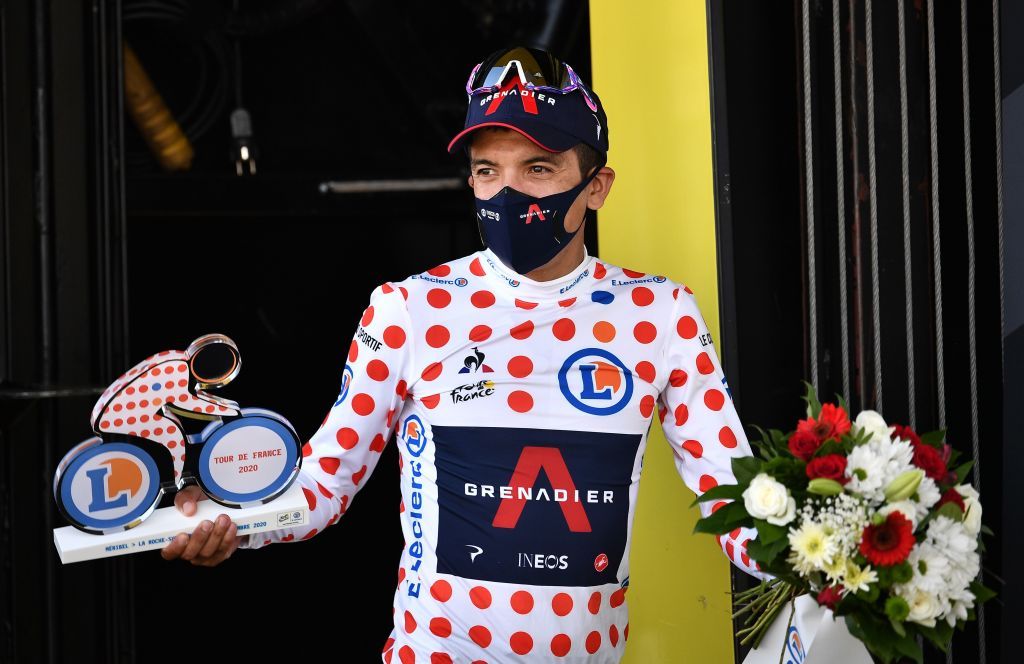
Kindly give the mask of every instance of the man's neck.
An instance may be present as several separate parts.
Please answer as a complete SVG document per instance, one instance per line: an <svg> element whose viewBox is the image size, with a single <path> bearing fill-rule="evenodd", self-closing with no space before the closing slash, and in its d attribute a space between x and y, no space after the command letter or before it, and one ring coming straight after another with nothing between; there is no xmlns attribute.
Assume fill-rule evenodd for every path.
<svg viewBox="0 0 1024 664"><path fill-rule="evenodd" d="M535 281L542 282L557 279L568 274L581 265L585 257L584 237L582 231L576 233L568 245L559 252L554 258L544 265L529 272L525 276Z"/></svg>

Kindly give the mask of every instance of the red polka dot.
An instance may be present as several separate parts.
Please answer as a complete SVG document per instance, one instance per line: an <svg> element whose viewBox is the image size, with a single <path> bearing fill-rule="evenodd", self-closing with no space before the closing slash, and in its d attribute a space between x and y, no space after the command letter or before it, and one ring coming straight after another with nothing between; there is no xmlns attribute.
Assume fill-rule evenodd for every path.
<svg viewBox="0 0 1024 664"><path fill-rule="evenodd" d="M433 617L429 623L429 631L436 636L443 638L450 636L452 630L450 621L443 617Z"/></svg>
<svg viewBox="0 0 1024 664"><path fill-rule="evenodd" d="M390 293L394 291L393 287L388 283L384 283L380 285L380 286L382 290L382 293L386 294Z"/></svg>
<svg viewBox="0 0 1024 664"><path fill-rule="evenodd" d="M530 652L533 647L533 638L526 632L519 631L514 633L513 633L510 639L510 646L513 651L520 655L524 655Z"/></svg>
<svg viewBox="0 0 1024 664"><path fill-rule="evenodd" d="M642 286L638 286L633 289L631 294L633 302L638 306L648 306L654 301L654 294L649 288Z"/></svg>
<svg viewBox="0 0 1024 664"><path fill-rule="evenodd" d="M492 329L486 325L477 325L470 330L468 337L470 341L479 343L488 339L492 333Z"/></svg>
<svg viewBox="0 0 1024 664"><path fill-rule="evenodd" d="M724 501L719 501L714 504L711 509L711 513L713 514L714 513L719 509L723 507L728 503Z"/></svg>
<svg viewBox="0 0 1024 664"><path fill-rule="evenodd" d="M406 337L405 331L401 327L395 326L390 326L384 330L383 337L384 343L391 348L396 349L400 348L405 343Z"/></svg>
<svg viewBox="0 0 1024 664"><path fill-rule="evenodd" d="M696 366L699 372L706 375L710 374L714 372L714 366L707 352L701 352L696 359Z"/></svg>
<svg viewBox="0 0 1024 664"><path fill-rule="evenodd" d="M626 591L626 588L620 588L611 593L609 600L609 604L612 608L616 608L623 604Z"/></svg>
<svg viewBox="0 0 1024 664"><path fill-rule="evenodd" d="M478 308L486 308L492 306L495 302L495 296L490 291L477 291L470 296L471 303Z"/></svg>
<svg viewBox="0 0 1024 664"><path fill-rule="evenodd" d="M643 361L637 364L635 368L635 373L643 380L649 383L653 383L656 376L656 371L654 366L651 362Z"/></svg>
<svg viewBox="0 0 1024 664"><path fill-rule="evenodd" d="M442 264L435 267L427 271L430 275L438 277L442 277L446 276L450 274L451 270L450 266L446 264Z"/></svg>
<svg viewBox="0 0 1024 664"><path fill-rule="evenodd" d="M372 305L367 307L362 316L360 321L360 325L364 327L370 324L373 318L374 314L374 308Z"/></svg>
<svg viewBox="0 0 1024 664"><path fill-rule="evenodd" d="M382 361L378 359L373 359L367 364L366 373L371 379L378 381L382 381L386 380L389 374L389 370L386 364Z"/></svg>
<svg viewBox="0 0 1024 664"><path fill-rule="evenodd" d="M539 303L526 301L517 298L515 301L515 306L522 309L530 310L536 307Z"/></svg>
<svg viewBox="0 0 1024 664"><path fill-rule="evenodd" d="M680 369L675 369L670 373L669 382L672 387L680 387L684 385L688 378L688 374L684 371Z"/></svg>
<svg viewBox="0 0 1024 664"><path fill-rule="evenodd" d="M446 290L438 288L434 288L428 291L426 299L431 306L435 308L443 308L449 305L451 301L451 294Z"/></svg>
<svg viewBox="0 0 1024 664"><path fill-rule="evenodd" d="M623 273L627 276L631 278L640 278L646 275L645 273L636 271L629 269L623 268Z"/></svg>
<svg viewBox="0 0 1024 664"><path fill-rule="evenodd" d="M596 615L599 613L601 604L601 593L598 591L594 591L588 601L588 609L592 614Z"/></svg>
<svg viewBox="0 0 1024 664"><path fill-rule="evenodd" d="M399 380L395 388L396 394L404 400L407 396L407 391L408 387L405 380Z"/></svg>
<svg viewBox="0 0 1024 664"><path fill-rule="evenodd" d="M571 319L563 318L555 322L552 328L552 332L556 338L562 341L568 341L572 339L575 333L575 325Z"/></svg>
<svg viewBox="0 0 1024 664"><path fill-rule="evenodd" d="M685 339L691 339L695 337L697 333L697 325L694 319L689 316L684 316L677 322L677 331L680 336Z"/></svg>
<svg viewBox="0 0 1024 664"><path fill-rule="evenodd" d="M593 334L596 340L605 343L612 341L616 334L615 326L611 323L606 321L597 321L593 327Z"/></svg>
<svg viewBox="0 0 1024 664"><path fill-rule="evenodd" d="M558 301L558 305L561 307L566 308L570 306L575 303L576 299L577 298L573 297L567 299Z"/></svg>
<svg viewBox="0 0 1024 664"><path fill-rule="evenodd" d="M353 428L343 427L336 432L336 440L341 447L345 449L352 449L357 445L359 438L358 434Z"/></svg>
<svg viewBox="0 0 1024 664"><path fill-rule="evenodd" d="M441 652L433 652L431 656L430 664L453 664L453 660L449 654Z"/></svg>
<svg viewBox="0 0 1024 664"><path fill-rule="evenodd" d="M572 597L566 593L562 592L556 594L552 599L552 609L557 616L566 616L571 612L573 605Z"/></svg>
<svg viewBox="0 0 1024 664"><path fill-rule="evenodd" d="M653 324L648 321L642 321L637 323L634 327L633 333L636 340L641 343L646 344L651 343L657 337L657 329Z"/></svg>
<svg viewBox="0 0 1024 664"><path fill-rule="evenodd" d="M597 279L601 279L605 277L607 271L605 266L601 262L596 262L594 270L594 277Z"/></svg>
<svg viewBox="0 0 1024 664"><path fill-rule="evenodd" d="M691 454L695 458L701 458L703 453L703 448L699 441L690 439L692 440L687 440L682 443L682 448Z"/></svg>
<svg viewBox="0 0 1024 664"><path fill-rule="evenodd" d="M701 492L704 492L719 485L714 477L710 475L705 474L700 476L699 481L699 488Z"/></svg>
<svg viewBox="0 0 1024 664"><path fill-rule="evenodd" d="M558 657L563 657L568 654L571 648L571 640L569 636L565 634L557 634L552 638L550 646L552 654Z"/></svg>
<svg viewBox="0 0 1024 664"><path fill-rule="evenodd" d="M730 427L724 425L719 432L719 441L724 447L731 448L735 448L737 445L737 439L734 433Z"/></svg>
<svg viewBox="0 0 1024 664"><path fill-rule="evenodd" d="M415 664L416 659L414 651L408 646L406 645L400 648L399 653L399 657L402 663L403 664Z"/></svg>
<svg viewBox="0 0 1024 664"><path fill-rule="evenodd" d="M483 648L488 647L492 639L490 631L485 626L477 625L470 628L469 633L470 638L478 645Z"/></svg>
<svg viewBox="0 0 1024 664"><path fill-rule="evenodd" d="M359 393L353 397L352 404L353 411L360 415L365 416L369 415L374 410L375 404L373 399L370 395L363 393Z"/></svg>
<svg viewBox="0 0 1024 664"><path fill-rule="evenodd" d="M480 277L486 276L479 258L475 258L470 265L470 272L474 275Z"/></svg>
<svg viewBox="0 0 1024 664"><path fill-rule="evenodd" d="M712 410L717 411L721 409L724 404L724 394L720 391L716 389L709 389L704 395L704 400L707 407Z"/></svg>
<svg viewBox="0 0 1024 664"><path fill-rule="evenodd" d="M441 602L446 602L452 597L452 590L451 586L447 581L442 579L432 584L430 591L433 598Z"/></svg>
<svg viewBox="0 0 1024 664"><path fill-rule="evenodd" d="M612 624L609 629L609 639L613 647L617 646L619 638L619 633L618 629L616 625Z"/></svg>
<svg viewBox="0 0 1024 664"><path fill-rule="evenodd" d="M528 320L511 328L510 335L517 340L524 340L530 337L533 332L534 328L533 322Z"/></svg>
<svg viewBox="0 0 1024 664"><path fill-rule="evenodd" d="M492 601L491 593L485 587L479 586L474 586L469 593L470 599L474 606L481 609L485 609L489 607Z"/></svg>
<svg viewBox="0 0 1024 664"><path fill-rule="evenodd" d="M407 301L409 296L407 289L405 287L399 286L399 289L402 294L404 299Z"/></svg>
<svg viewBox="0 0 1024 664"><path fill-rule="evenodd" d="M687 405L680 403L675 410L675 426L682 426L688 419L688 410Z"/></svg>
<svg viewBox="0 0 1024 664"><path fill-rule="evenodd" d="M369 447L370 451L378 452L382 452L384 450L387 441L384 436L378 432L372 440Z"/></svg>
<svg viewBox="0 0 1024 664"><path fill-rule="evenodd" d="M512 594L510 600L510 604L513 610L520 614L528 614L533 608L534 604L534 600L531 594L527 591L523 590L519 590Z"/></svg>
<svg viewBox="0 0 1024 664"><path fill-rule="evenodd" d="M639 407L642 417L649 418L652 414L655 407L655 398L651 395L645 395L640 402Z"/></svg>
<svg viewBox="0 0 1024 664"><path fill-rule="evenodd" d="M421 401L426 408L431 409L435 408L438 404L440 400L440 394L434 394L422 398Z"/></svg>
<svg viewBox="0 0 1024 664"><path fill-rule="evenodd" d="M533 405L533 398L528 392L517 390L510 393L507 400L509 407L513 410L520 413L525 413L532 409Z"/></svg>
<svg viewBox="0 0 1024 664"><path fill-rule="evenodd" d="M335 475L340 465L340 459L331 457L324 457L319 460L321 468L330 475Z"/></svg>
<svg viewBox="0 0 1024 664"><path fill-rule="evenodd" d="M410 611L405 611L404 618L404 628L407 633L411 633L415 631L417 625L416 621Z"/></svg>
<svg viewBox="0 0 1024 664"><path fill-rule="evenodd" d="M443 366L440 362L433 362L423 370L421 375L424 381L431 381L437 378L441 374Z"/></svg>
<svg viewBox="0 0 1024 664"><path fill-rule="evenodd" d="M426 331L426 341L428 345L434 348L439 348L447 344L450 338L450 334L448 329L441 325L433 325Z"/></svg>
<svg viewBox="0 0 1024 664"><path fill-rule="evenodd" d="M588 634L585 643L586 649L588 653L593 654L600 648L601 642L601 635L598 631L593 631Z"/></svg>
<svg viewBox="0 0 1024 664"><path fill-rule="evenodd" d="M315 495L307 488L303 487L302 490L308 506L309 510L312 511L314 510L317 502Z"/></svg>
<svg viewBox="0 0 1024 664"><path fill-rule="evenodd" d="M362 465L360 469L352 474L352 478L353 484L358 484L365 475L368 469L366 465Z"/></svg>
<svg viewBox="0 0 1024 664"><path fill-rule="evenodd" d="M519 355L514 357L509 360L507 366L509 374L517 378L523 378L529 375L533 370L533 364L529 357Z"/></svg>
<svg viewBox="0 0 1024 664"><path fill-rule="evenodd" d="M624 640L628 640L629 626L628 622L623 631L623 636Z"/></svg>

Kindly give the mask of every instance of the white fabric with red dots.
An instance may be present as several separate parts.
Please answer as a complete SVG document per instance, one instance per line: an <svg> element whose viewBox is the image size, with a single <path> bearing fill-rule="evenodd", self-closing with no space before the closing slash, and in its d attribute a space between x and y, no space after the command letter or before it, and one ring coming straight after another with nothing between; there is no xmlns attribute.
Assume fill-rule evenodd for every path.
<svg viewBox="0 0 1024 664"><path fill-rule="evenodd" d="M405 542L394 599L394 629L381 654L385 662L619 662L628 636L627 601L630 534L647 435L656 409L684 483L698 494L720 483L734 483L730 458L751 454L708 331L691 290L662 277L625 270L588 255L572 273L551 282L535 282L506 268L490 251L484 250L374 290L349 348L339 396L305 449L299 480L311 508L310 525L255 535L245 548L257 548L273 542L307 539L339 519L374 468L393 431L400 451L402 503L400 509ZM742 570L761 577L744 546L757 532L744 527L718 539L727 557ZM666 508L664 528L679 527L673 516L687 505ZM700 504L705 515L724 503Z"/></svg>

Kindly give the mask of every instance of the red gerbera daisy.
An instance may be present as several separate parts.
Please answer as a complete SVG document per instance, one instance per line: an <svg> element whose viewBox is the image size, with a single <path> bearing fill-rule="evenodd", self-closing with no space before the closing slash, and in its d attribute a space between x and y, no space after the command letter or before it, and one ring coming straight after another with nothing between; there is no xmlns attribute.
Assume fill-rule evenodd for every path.
<svg viewBox="0 0 1024 664"><path fill-rule="evenodd" d="M832 439L838 440L840 436L849 432L851 425L848 415L843 408L829 403L823 404L817 419L809 418L800 421L797 426L797 433L810 433L819 441L824 441Z"/></svg>
<svg viewBox="0 0 1024 664"><path fill-rule="evenodd" d="M905 560L909 554L915 543L912 524L900 511L894 511L889 514L884 522L878 525L870 525L864 529L860 546L860 551L872 564L880 566L889 566L897 564Z"/></svg>

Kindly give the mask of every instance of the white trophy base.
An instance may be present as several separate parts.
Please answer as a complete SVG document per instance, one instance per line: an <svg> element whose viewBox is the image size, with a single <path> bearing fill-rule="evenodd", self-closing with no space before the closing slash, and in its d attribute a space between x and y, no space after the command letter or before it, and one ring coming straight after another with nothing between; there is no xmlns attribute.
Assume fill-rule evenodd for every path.
<svg viewBox="0 0 1024 664"><path fill-rule="evenodd" d="M796 606L788 640L786 635L790 614L790 605L785 605L768 630L757 649L751 649L743 664L778 664L783 650L788 657L780 661L787 662L801 662L805 664L874 664L864 644L848 632L844 617L834 618L832 611L818 605L815 599L805 594L796 599Z"/></svg>
<svg viewBox="0 0 1024 664"><path fill-rule="evenodd" d="M62 564L116 556L163 548L179 533L192 533L202 520L212 521L221 513L227 513L237 526L237 534L241 536L271 530L308 524L308 505L299 483L295 481L285 493L268 503L252 507L237 509L225 507L211 500L202 500L197 503L197 513L191 517L183 515L175 506L157 509L137 527L119 533L100 535L83 532L72 526L53 529L54 539Z"/></svg>

